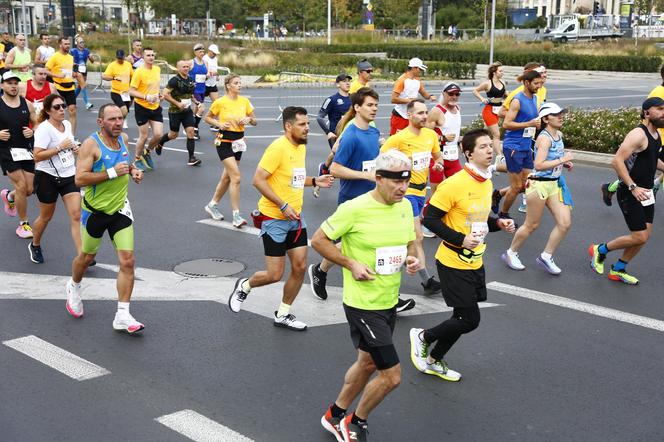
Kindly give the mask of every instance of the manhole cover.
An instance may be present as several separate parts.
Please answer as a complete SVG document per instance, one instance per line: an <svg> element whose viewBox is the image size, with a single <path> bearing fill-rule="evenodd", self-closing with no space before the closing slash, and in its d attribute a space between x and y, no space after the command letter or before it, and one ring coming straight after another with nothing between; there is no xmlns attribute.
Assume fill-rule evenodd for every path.
<svg viewBox="0 0 664 442"><path fill-rule="evenodd" d="M236 274L244 270L245 266L243 263L236 261L220 258L207 258L188 261L179 264L174 267L173 271L180 275L192 278L212 278L228 276Z"/></svg>

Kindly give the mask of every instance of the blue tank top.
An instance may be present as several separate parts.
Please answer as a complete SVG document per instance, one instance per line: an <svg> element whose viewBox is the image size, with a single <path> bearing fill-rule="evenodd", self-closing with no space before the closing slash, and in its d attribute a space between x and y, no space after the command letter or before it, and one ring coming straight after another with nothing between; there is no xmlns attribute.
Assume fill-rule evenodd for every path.
<svg viewBox="0 0 664 442"><path fill-rule="evenodd" d="M124 206L127 196L128 186L130 175L127 174L111 180L107 180L95 185L86 187L85 199L88 204L83 203L85 208L88 205L94 209L105 213L111 215L118 211ZM119 146L118 150L112 149L107 146L100 137L99 133L95 133L90 136L96 143L101 153L99 159L93 163L92 172L101 172L109 169L120 163L124 162L129 163L131 159L130 155L122 137L118 138Z"/></svg>
<svg viewBox="0 0 664 442"><path fill-rule="evenodd" d="M506 130L505 133L503 146L519 151L527 151L532 149L532 138L534 135L534 126L529 128L516 130ZM538 116L537 97L528 98L522 91L512 99L520 101L520 109L514 121L514 122L521 123L532 120Z"/></svg>
<svg viewBox="0 0 664 442"><path fill-rule="evenodd" d="M192 59L192 68L189 72L189 76L195 83L194 94L205 94L205 82L207 78L207 67L204 62L201 64L197 64L196 59Z"/></svg>
<svg viewBox="0 0 664 442"><path fill-rule="evenodd" d="M90 51L87 47L82 50L77 47L75 47L70 50L70 53L73 57L75 65L81 65L81 64L85 65L90 57Z"/></svg>
<svg viewBox="0 0 664 442"><path fill-rule="evenodd" d="M540 134L540 136L546 136L550 139L552 143L548 151L545 161L551 161L560 160L564 155L564 143L561 136L556 141L549 132L544 129ZM536 177L555 178L560 177L563 167L561 164L551 169L538 171L533 172Z"/></svg>

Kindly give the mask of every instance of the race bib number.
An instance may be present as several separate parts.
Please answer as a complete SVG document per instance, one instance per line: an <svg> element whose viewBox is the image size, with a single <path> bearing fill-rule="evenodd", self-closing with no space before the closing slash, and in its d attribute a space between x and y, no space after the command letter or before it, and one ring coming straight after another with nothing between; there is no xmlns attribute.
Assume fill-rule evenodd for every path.
<svg viewBox="0 0 664 442"><path fill-rule="evenodd" d="M428 169L430 161L431 156L430 152L420 152L412 154L412 171L419 171Z"/></svg>
<svg viewBox="0 0 664 442"><path fill-rule="evenodd" d="M183 104L187 107L190 107L191 105L191 99L184 99L180 100L182 104Z"/></svg>
<svg viewBox="0 0 664 442"><path fill-rule="evenodd" d="M71 78L73 72L72 69L62 69L61 72L65 77L66 78Z"/></svg>
<svg viewBox="0 0 664 442"><path fill-rule="evenodd" d="M29 161L33 160L33 156L32 152L27 149L17 148L10 148L10 152L12 157L13 162L24 161Z"/></svg>
<svg viewBox="0 0 664 442"><path fill-rule="evenodd" d="M492 113L496 114L494 115L499 115L501 106L492 106Z"/></svg>
<svg viewBox="0 0 664 442"><path fill-rule="evenodd" d="M303 189L305 185L306 177L306 168L294 168L292 173L292 177L291 186L296 189Z"/></svg>
<svg viewBox="0 0 664 442"><path fill-rule="evenodd" d="M455 143L455 145L445 146L443 146L443 150L442 155L444 160L453 161L458 160L459 155L458 154L458 147Z"/></svg>
<svg viewBox="0 0 664 442"><path fill-rule="evenodd" d="M68 167L74 165L74 155L72 151L73 150L68 149L67 150L58 152L58 156L61 162L64 167Z"/></svg>
<svg viewBox="0 0 664 442"><path fill-rule="evenodd" d="M84 64L79 64L78 67L78 72L84 74L82 73L86 73L87 69L86 65Z"/></svg>
<svg viewBox="0 0 664 442"><path fill-rule="evenodd" d="M485 222L472 222L471 227L471 234L472 234L477 237L480 241L480 242L484 242L484 240L489 231L488 224Z"/></svg>
<svg viewBox="0 0 664 442"><path fill-rule="evenodd" d="M247 150L247 146L245 140L244 142L244 138L243 138L236 140L231 143L232 152L236 153L239 152L244 152Z"/></svg>
<svg viewBox="0 0 664 442"><path fill-rule="evenodd" d="M404 264L407 256L407 246L403 246L381 247L376 249L376 257L375 270L377 274L384 275L390 275L399 272L401 268Z"/></svg>
<svg viewBox="0 0 664 442"><path fill-rule="evenodd" d="M367 161L363 161L362 164L362 170L363 172L367 172L374 171L376 168L376 161L374 160L371 160Z"/></svg>
<svg viewBox="0 0 664 442"><path fill-rule="evenodd" d="M126 198L124 205L119 211L119 213L126 216L134 222L133 213L131 209L129 201Z"/></svg>
<svg viewBox="0 0 664 442"><path fill-rule="evenodd" d="M526 138L532 138L534 137L536 128L534 127L528 127L523 130L523 137Z"/></svg>
<svg viewBox="0 0 664 442"><path fill-rule="evenodd" d="M36 101L32 103L36 114L39 114L43 108L43 102L41 101Z"/></svg>
<svg viewBox="0 0 664 442"><path fill-rule="evenodd" d="M196 74L195 77L195 82L198 83L203 83L205 82L207 77L206 74Z"/></svg>
<svg viewBox="0 0 664 442"><path fill-rule="evenodd" d="M647 189L649 190L646 190L648 197L648 199L641 201L640 201L643 206L649 206L654 204L656 200L655 199L654 193L652 189Z"/></svg>
<svg viewBox="0 0 664 442"><path fill-rule="evenodd" d="M563 168L563 164L555 166L552 170L552 175L550 175L554 178L557 178L561 176Z"/></svg>
<svg viewBox="0 0 664 442"><path fill-rule="evenodd" d="M131 98L128 92L123 92L120 94L121 96L122 101L127 102L131 101Z"/></svg>

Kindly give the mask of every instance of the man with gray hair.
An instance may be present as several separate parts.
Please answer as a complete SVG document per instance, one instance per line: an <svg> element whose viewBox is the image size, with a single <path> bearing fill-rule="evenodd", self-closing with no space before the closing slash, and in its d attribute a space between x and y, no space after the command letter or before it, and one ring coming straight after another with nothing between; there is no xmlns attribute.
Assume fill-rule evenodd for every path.
<svg viewBox="0 0 664 442"><path fill-rule="evenodd" d="M317 231L312 240L312 246L321 256L343 267L343 306L350 328L351 339L358 353L356 362L345 373L343 389L321 419L322 426L339 440L350 441L366 441L368 414L401 382L401 371L398 355L392 340L396 319L396 308L401 280L401 268L405 265L408 274L415 275L422 265L416 244L411 205L404 197L410 180L411 164L407 156L395 149L380 154L376 160L376 189L341 204ZM362 394L354 413L346 413L353 401ZM336 247L334 241L341 239L341 251ZM369 380L376 370L378 375Z"/></svg>

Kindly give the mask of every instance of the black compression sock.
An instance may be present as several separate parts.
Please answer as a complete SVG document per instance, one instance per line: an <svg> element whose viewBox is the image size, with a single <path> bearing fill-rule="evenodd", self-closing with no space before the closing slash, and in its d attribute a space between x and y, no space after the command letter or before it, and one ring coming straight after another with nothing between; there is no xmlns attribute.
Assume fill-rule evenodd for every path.
<svg viewBox="0 0 664 442"><path fill-rule="evenodd" d="M351 419L351 423L355 424L356 425L365 425L367 424L367 420L361 419L354 413Z"/></svg>
<svg viewBox="0 0 664 442"><path fill-rule="evenodd" d="M199 126L199 124L202 118L197 116L195 116L195 127L198 128Z"/></svg>
<svg viewBox="0 0 664 442"><path fill-rule="evenodd" d="M159 142L162 146L167 142L170 140L168 136L168 134L164 134L161 138Z"/></svg>
<svg viewBox="0 0 664 442"><path fill-rule="evenodd" d="M346 410L347 409L343 409L337 406L336 403L333 403L331 407L331 415L336 418L340 418L341 417L345 414Z"/></svg>
<svg viewBox="0 0 664 442"><path fill-rule="evenodd" d="M187 138L187 140L186 145L189 156L189 158L193 158L194 156L195 143L195 139L191 139Z"/></svg>

